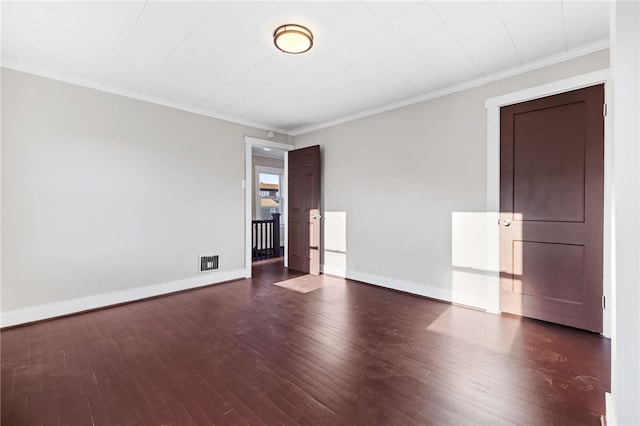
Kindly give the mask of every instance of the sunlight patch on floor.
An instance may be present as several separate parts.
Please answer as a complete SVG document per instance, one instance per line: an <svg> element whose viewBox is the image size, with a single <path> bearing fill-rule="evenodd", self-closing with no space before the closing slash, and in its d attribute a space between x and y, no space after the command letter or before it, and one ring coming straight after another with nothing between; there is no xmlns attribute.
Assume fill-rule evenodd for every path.
<svg viewBox="0 0 640 426"><path fill-rule="evenodd" d="M459 339L486 349L499 353L507 354L511 352L513 343L518 337L521 324L519 318L507 318L462 307L451 307L446 310L425 329L429 331ZM479 317L486 315L487 319Z"/></svg>
<svg viewBox="0 0 640 426"><path fill-rule="evenodd" d="M273 285L292 290L301 293L308 293L328 285L335 285L344 284L344 280L325 275L316 276L312 275L303 275L295 278L275 283Z"/></svg>

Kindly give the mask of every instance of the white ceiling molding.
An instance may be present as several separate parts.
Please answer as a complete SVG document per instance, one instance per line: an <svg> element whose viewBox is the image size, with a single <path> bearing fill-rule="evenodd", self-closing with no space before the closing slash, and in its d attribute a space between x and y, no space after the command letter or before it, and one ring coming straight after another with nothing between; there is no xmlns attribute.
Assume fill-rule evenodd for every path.
<svg viewBox="0 0 640 426"><path fill-rule="evenodd" d="M487 84L492 82L511 77L572 59L609 48L609 40L605 39L595 43L565 52L527 64L516 67L468 82L429 93L403 101L361 112L360 113L316 125L296 129L288 133L292 136L297 136L330 127L378 114L423 102L458 92Z"/></svg>
<svg viewBox="0 0 640 426"><path fill-rule="evenodd" d="M76 79L63 78L59 76L15 64L2 64L3 67L36 75L72 84L151 103L231 122L238 124L276 132L291 136L297 136L330 127L423 102L514 76L606 49L609 47L609 39L600 41L527 64L519 66L484 77L440 90L435 91L409 99L365 111L338 119L325 122L315 125L289 130L270 127L265 123L257 123L218 114L213 114L209 111L202 108L191 107L143 95L135 92L123 90L117 90L89 82Z"/></svg>
<svg viewBox="0 0 640 426"><path fill-rule="evenodd" d="M196 114L213 118L259 129L268 130L287 135L291 135L290 131L283 129L272 127L265 123L258 123L220 114L213 113L203 108L193 107L182 105L178 103L156 98L132 91L105 86L89 81L66 77L40 70L33 69L32 67L11 63L3 63L1 67L13 70L23 72L58 81L100 91L133 99Z"/></svg>

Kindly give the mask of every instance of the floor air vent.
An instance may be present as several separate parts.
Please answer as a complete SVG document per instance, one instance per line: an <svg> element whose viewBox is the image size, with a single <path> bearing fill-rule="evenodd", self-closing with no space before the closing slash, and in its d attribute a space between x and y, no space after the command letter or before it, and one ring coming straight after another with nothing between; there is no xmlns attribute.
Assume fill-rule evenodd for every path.
<svg viewBox="0 0 640 426"><path fill-rule="evenodd" d="M219 266L218 255L213 255L215 256L202 256L200 259L200 272L208 271L213 270L217 270Z"/></svg>

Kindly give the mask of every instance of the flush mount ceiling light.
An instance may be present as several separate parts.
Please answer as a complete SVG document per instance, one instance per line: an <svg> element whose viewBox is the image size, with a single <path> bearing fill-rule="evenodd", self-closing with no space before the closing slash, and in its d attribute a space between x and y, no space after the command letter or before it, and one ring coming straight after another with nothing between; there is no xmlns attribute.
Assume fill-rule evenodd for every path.
<svg viewBox="0 0 640 426"><path fill-rule="evenodd" d="M273 38L275 46L283 52L293 54L299 54L308 51L313 45L313 36L310 30L303 26L295 24L287 24L279 27L274 31Z"/></svg>

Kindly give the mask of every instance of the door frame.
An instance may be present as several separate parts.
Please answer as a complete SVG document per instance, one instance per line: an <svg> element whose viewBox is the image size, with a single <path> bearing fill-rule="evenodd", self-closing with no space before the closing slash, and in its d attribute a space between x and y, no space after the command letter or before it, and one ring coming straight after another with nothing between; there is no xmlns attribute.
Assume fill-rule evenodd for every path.
<svg viewBox="0 0 640 426"><path fill-rule="evenodd" d="M486 201L487 213L490 219L487 223L496 224L487 229L486 263L487 267L487 312L500 314L500 283L499 278L500 266L499 259L500 237L498 223L499 214L500 168L500 108L506 106L591 86L604 83L605 104L612 104L611 92L610 69L605 69L487 99L484 104L487 111L487 178L486 183L487 197ZM604 210L603 261L603 296L611 302L613 276L612 227L613 209L613 160L612 115L608 113L605 117L604 129ZM612 337L611 323L612 315L611 309L603 309L603 336Z"/></svg>
<svg viewBox="0 0 640 426"><path fill-rule="evenodd" d="M245 240L244 247L245 257L244 261L245 277L249 279L252 275L252 252L251 248L252 242L252 237L251 233L253 212L253 183L252 148L256 147L276 149L285 151L283 183L283 193L288 197L286 184L288 177L288 159L287 152L296 148L294 145L268 140L247 136L245 136L245 177L242 186L245 191ZM285 242L287 241L288 235L287 211L284 211L281 216L284 223ZM287 259L288 249L287 244L285 244L285 266L287 266Z"/></svg>

